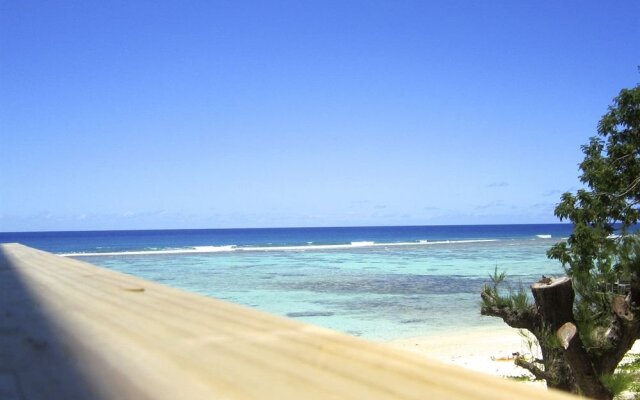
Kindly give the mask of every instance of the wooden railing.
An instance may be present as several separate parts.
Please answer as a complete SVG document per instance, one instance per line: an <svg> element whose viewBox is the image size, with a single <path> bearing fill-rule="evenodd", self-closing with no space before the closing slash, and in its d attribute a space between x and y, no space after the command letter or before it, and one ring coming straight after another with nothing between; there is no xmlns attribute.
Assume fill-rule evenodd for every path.
<svg viewBox="0 0 640 400"><path fill-rule="evenodd" d="M353 399L364 400L387 399L569 399L574 397L444 365L413 354L325 329L210 298L193 294L68 258L64 258L17 244L0 245L0 397L10 399L267 399Z"/></svg>

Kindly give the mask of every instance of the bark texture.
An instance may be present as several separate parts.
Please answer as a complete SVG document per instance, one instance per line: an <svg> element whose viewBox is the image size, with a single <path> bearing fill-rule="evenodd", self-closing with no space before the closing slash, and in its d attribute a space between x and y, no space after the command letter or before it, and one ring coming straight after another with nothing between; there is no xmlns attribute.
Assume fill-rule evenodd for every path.
<svg viewBox="0 0 640 400"><path fill-rule="evenodd" d="M565 277L548 282L539 282L532 285L532 290L538 311L543 319L545 327L556 336L561 336L568 331L573 331L571 335L566 336L566 342L562 347L564 357L568 364L577 385L583 394L594 399L611 399L614 395L600 382L600 376L594 367L592 361L583 344L576 327L573 312L573 306L575 295L570 278Z"/></svg>
<svg viewBox="0 0 640 400"><path fill-rule="evenodd" d="M543 277L540 281L531 286L531 290L535 301L534 305L518 309L499 296L496 289L486 288L482 293L483 304L480 314L502 318L510 327L529 330L537 339L542 353L542 360L528 361L521 357L516 359L515 363L531 372L538 379L545 379L548 387L581 394L594 399L612 399L613 395L602 383L600 378L604 375L613 373L624 356L640 336L640 287L637 280L632 282L630 292L624 296L616 295L610 297L611 309L611 323L603 337L596 339L600 346L587 348L582 340L573 311L575 295L571 279L567 277L552 279Z"/></svg>

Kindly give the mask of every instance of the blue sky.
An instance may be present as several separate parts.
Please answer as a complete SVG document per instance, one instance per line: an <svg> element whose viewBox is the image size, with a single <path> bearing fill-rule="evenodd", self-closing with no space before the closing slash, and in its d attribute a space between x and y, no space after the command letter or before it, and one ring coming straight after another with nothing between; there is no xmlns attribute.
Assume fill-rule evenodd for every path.
<svg viewBox="0 0 640 400"><path fill-rule="evenodd" d="M531 223L557 222L552 210L561 192L579 188L577 165L582 158L579 146L595 133L596 123L620 89L640 82L640 2L552 1L387 1L250 2L74 1L1 1L0 12L0 231L428 224Z"/></svg>

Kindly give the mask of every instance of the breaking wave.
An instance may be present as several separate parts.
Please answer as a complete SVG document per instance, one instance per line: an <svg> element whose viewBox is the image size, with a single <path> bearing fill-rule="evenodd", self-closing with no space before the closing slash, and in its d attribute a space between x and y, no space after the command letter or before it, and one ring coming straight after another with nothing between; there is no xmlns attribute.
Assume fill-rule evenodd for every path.
<svg viewBox="0 0 640 400"><path fill-rule="evenodd" d="M68 257L99 256L126 256L149 255L167 255L190 254L235 252L263 252L286 251L303 251L326 250L334 250L356 248L379 247L418 246L426 246L448 244L461 244L472 243L495 242L499 239L472 239L470 240L454 240L432 241L422 240L411 242L395 242L379 243L371 241L355 241L348 244L332 244L318 245L314 244L283 246L239 246L235 245L213 246L197 246L181 248L135 250L107 252L80 252L59 254L57 255Z"/></svg>

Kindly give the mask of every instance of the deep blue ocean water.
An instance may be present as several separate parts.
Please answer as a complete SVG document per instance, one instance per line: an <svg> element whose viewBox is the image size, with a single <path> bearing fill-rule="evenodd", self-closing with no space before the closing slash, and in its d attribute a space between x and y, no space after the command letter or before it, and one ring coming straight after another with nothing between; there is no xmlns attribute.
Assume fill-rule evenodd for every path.
<svg viewBox="0 0 640 400"><path fill-rule="evenodd" d="M569 234L572 226L565 224L540 225L424 226L394 227L309 228L66 232L0 233L0 242L16 242L198 293L219 298L364 337L383 340L502 325L498 319L479 316L479 291L495 267L508 272L511 286L530 285L542 275L563 274L557 261L546 259L546 249Z"/></svg>

